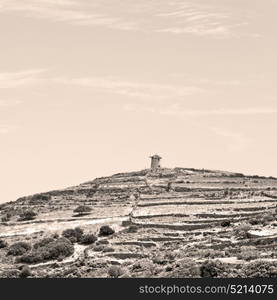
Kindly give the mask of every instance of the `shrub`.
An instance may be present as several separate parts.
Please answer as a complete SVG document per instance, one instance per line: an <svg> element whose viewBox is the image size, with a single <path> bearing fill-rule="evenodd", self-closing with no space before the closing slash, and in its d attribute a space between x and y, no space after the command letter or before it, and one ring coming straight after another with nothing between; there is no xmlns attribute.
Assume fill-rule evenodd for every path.
<svg viewBox="0 0 277 300"><path fill-rule="evenodd" d="M52 197L48 194L37 194L33 195L31 200L36 201L49 201L51 198Z"/></svg>
<svg viewBox="0 0 277 300"><path fill-rule="evenodd" d="M265 215L264 215L261 221L262 224L265 225L266 225L275 220L277 218L273 215L275 214L269 213Z"/></svg>
<svg viewBox="0 0 277 300"><path fill-rule="evenodd" d="M238 259L249 261L255 259L257 259L259 257L259 253L254 246L242 246L240 250L240 252L237 256Z"/></svg>
<svg viewBox="0 0 277 300"><path fill-rule="evenodd" d="M7 255L18 256L25 254L25 253L31 249L31 245L25 242L19 242L12 244L9 248Z"/></svg>
<svg viewBox="0 0 277 300"><path fill-rule="evenodd" d="M152 259L153 263L162 265L167 264L167 262L165 258L159 255L156 256Z"/></svg>
<svg viewBox="0 0 277 300"><path fill-rule="evenodd" d="M19 277L24 278L30 277L32 274L30 269L29 266L25 265L24 265L21 270L20 275L19 273Z"/></svg>
<svg viewBox="0 0 277 300"><path fill-rule="evenodd" d="M139 271L148 269L151 265L151 267L154 265L152 261L148 258L144 258L144 259L137 260L132 266L131 269L134 273L134 271Z"/></svg>
<svg viewBox="0 0 277 300"><path fill-rule="evenodd" d="M117 266L111 266L108 271L109 276L115 278L117 278L123 275L124 273L124 271L121 267Z"/></svg>
<svg viewBox="0 0 277 300"><path fill-rule="evenodd" d="M33 248L36 249L42 247L43 247L54 241L54 239L49 237L48 238L44 238L33 245Z"/></svg>
<svg viewBox="0 0 277 300"><path fill-rule="evenodd" d="M134 225L130 225L128 228L127 232L130 233L136 233L138 230L138 226Z"/></svg>
<svg viewBox="0 0 277 300"><path fill-rule="evenodd" d="M200 270L201 277L220 277L225 271L224 265L221 262L217 261L206 261L201 265Z"/></svg>
<svg viewBox="0 0 277 300"><path fill-rule="evenodd" d="M241 273L242 271L242 277L253 278L269 277L276 278L277 276L277 263L275 262L258 261L247 264L245 264L242 268Z"/></svg>
<svg viewBox="0 0 277 300"><path fill-rule="evenodd" d="M257 225L261 223L261 221L255 218L251 219L250 218L249 223L252 225Z"/></svg>
<svg viewBox="0 0 277 300"><path fill-rule="evenodd" d="M81 241L83 234L83 230L81 228L77 227L74 229L67 229L62 232L62 236L68 239L73 243Z"/></svg>
<svg viewBox="0 0 277 300"><path fill-rule="evenodd" d="M114 234L115 231L109 226L105 225L106 226L102 226L100 229L99 235L102 236L106 236Z"/></svg>
<svg viewBox="0 0 277 300"><path fill-rule="evenodd" d="M5 222L3 223L10 221L11 216L8 215L10 214L8 214L4 215L1 219L1 222Z"/></svg>
<svg viewBox="0 0 277 300"><path fill-rule="evenodd" d="M23 221L31 220L35 219L36 215L37 215L34 211L30 210L27 210L20 214L20 219L18 220Z"/></svg>
<svg viewBox="0 0 277 300"><path fill-rule="evenodd" d="M43 194L45 195L41 195L41 200L43 201L47 201L51 199L51 196L49 195Z"/></svg>
<svg viewBox="0 0 277 300"><path fill-rule="evenodd" d="M193 259L189 258L185 258L178 260L173 267L173 272L169 274L169 277L180 278L199 277L200 277L200 269L198 265Z"/></svg>
<svg viewBox="0 0 277 300"><path fill-rule="evenodd" d="M82 236L80 243L86 245L93 244L95 241L96 243L97 237L93 234L86 234Z"/></svg>
<svg viewBox="0 0 277 300"><path fill-rule="evenodd" d="M85 215L90 213L91 212L91 208L90 207L85 205L80 205L82 206L78 206L73 212L78 214L79 215Z"/></svg>
<svg viewBox="0 0 277 300"><path fill-rule="evenodd" d="M0 249L3 248L7 247L8 246L7 242L1 239L0 240Z"/></svg>
<svg viewBox="0 0 277 300"><path fill-rule="evenodd" d="M93 251L99 252L103 251L105 247L102 245L97 245L93 247Z"/></svg>
<svg viewBox="0 0 277 300"><path fill-rule="evenodd" d="M226 221L221 222L221 226L224 227L229 227L231 225L231 221L228 220Z"/></svg>
<svg viewBox="0 0 277 300"><path fill-rule="evenodd" d="M74 252L74 248L72 244L69 239L64 238L60 238L58 239L53 241L46 244L42 243L43 246L37 248L32 250L30 253L24 255L18 259L18 262L25 263L37 263L45 261L57 259L61 260L73 254Z"/></svg>
<svg viewBox="0 0 277 300"><path fill-rule="evenodd" d="M251 228L252 227L248 224L242 224L238 226L234 229L236 235L240 238L242 239L245 238L249 238L249 234L248 232Z"/></svg>

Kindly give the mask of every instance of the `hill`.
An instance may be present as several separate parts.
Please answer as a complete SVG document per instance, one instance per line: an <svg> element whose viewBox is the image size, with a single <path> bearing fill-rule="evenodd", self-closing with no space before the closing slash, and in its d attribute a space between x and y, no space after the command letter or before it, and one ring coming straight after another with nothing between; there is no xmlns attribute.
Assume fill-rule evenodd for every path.
<svg viewBox="0 0 277 300"><path fill-rule="evenodd" d="M277 235L276 219L277 197L277 179L272 177L248 176L238 173L188 168L158 168L126 173L121 173L108 177L104 177L69 188L23 197L13 202L5 203L0 206L0 239L9 245L0 249L0 263L6 277L12 269L17 274L16 270L24 263L28 263L35 277L53 276L64 277L104 277L111 276L154 277L198 277L203 276L226 277L249 277L257 275L262 276L277 276L277 259L275 250ZM53 243L67 243L61 236L68 237L61 232L81 226L82 235L94 235L98 240L86 245L79 239L69 241L73 246L72 251L66 252L61 256L45 255L41 258L30 260L30 256L34 257L38 251L35 245L46 238L51 238L51 244L38 249L49 249ZM8 255L11 245L18 240L26 242L31 246L21 255ZM110 226L116 233L98 236L102 225ZM79 206L86 208L83 213L73 212ZM54 263L56 271L50 271ZM67 250L71 248L66 244Z"/></svg>

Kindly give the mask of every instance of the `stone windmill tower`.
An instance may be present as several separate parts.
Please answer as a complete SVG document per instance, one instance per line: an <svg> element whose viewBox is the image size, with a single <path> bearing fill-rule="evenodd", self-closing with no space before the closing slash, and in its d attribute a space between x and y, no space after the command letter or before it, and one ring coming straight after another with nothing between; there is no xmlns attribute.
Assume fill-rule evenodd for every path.
<svg viewBox="0 0 277 300"><path fill-rule="evenodd" d="M151 169L157 169L161 167L160 164L160 160L163 158L156 154L152 156L150 156L151 160Z"/></svg>

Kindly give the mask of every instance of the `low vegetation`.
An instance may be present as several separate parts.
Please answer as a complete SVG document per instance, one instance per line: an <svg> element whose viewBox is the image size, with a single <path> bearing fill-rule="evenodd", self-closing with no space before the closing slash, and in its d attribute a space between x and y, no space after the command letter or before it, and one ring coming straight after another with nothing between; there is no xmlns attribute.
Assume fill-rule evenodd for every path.
<svg viewBox="0 0 277 300"><path fill-rule="evenodd" d="M106 277L114 278L169 277L187 278L206 277L218 278L233 277L277 277L276 247L277 225L276 215L277 181L222 172L180 168L178 169L163 169L153 172L148 170L97 179L82 186L24 197L17 201L0 206L1 231L0 248L0 278L28 278L49 277L53 278ZM87 218L74 218L91 213L92 207L94 218L104 218L96 221ZM22 219L30 222L18 222L19 215ZM37 216L37 221L31 221Z"/></svg>
<svg viewBox="0 0 277 300"><path fill-rule="evenodd" d="M62 232L62 236L68 239L73 243L80 242L82 239L84 231L79 227L74 228L76 229L67 229Z"/></svg>
<svg viewBox="0 0 277 300"><path fill-rule="evenodd" d="M19 274L19 277L22 278L26 278L32 276L32 273L30 267L28 265L24 265L24 267L23 265Z"/></svg>
<svg viewBox="0 0 277 300"><path fill-rule="evenodd" d="M21 263L25 263L29 264L38 263L51 260L55 260L56 259L61 260L73 254L74 253L74 249L73 245L69 239L62 237L52 241L49 238L49 242L47 244L45 241L38 246L28 253L25 254L20 257L19 257L17 261Z"/></svg>
<svg viewBox="0 0 277 300"><path fill-rule="evenodd" d="M25 254L25 253L31 249L31 245L29 243L25 242L18 242L11 245L10 246L8 250L7 255L18 256Z"/></svg>
<svg viewBox="0 0 277 300"><path fill-rule="evenodd" d="M37 215L37 213L32 210L25 210L27 211L23 211L20 215L20 216L19 220L22 221L34 220Z"/></svg>
<svg viewBox="0 0 277 300"><path fill-rule="evenodd" d="M81 239L80 242L81 244L88 245L95 243L97 241L97 237L93 234L84 234Z"/></svg>
<svg viewBox="0 0 277 300"><path fill-rule="evenodd" d="M84 205L80 205L82 206L78 206L73 212L77 214L78 216L82 216L90 214L91 210L92 210L91 207Z"/></svg>
<svg viewBox="0 0 277 300"><path fill-rule="evenodd" d="M124 274L124 270L121 267L117 266L112 266L108 269L108 273L110 277L117 278L123 275Z"/></svg>
<svg viewBox="0 0 277 300"><path fill-rule="evenodd" d="M105 225L101 227L99 232L99 236L108 236L113 234L116 232L109 226Z"/></svg>
<svg viewBox="0 0 277 300"><path fill-rule="evenodd" d="M8 246L7 242L1 239L0 240L0 249L5 248Z"/></svg>

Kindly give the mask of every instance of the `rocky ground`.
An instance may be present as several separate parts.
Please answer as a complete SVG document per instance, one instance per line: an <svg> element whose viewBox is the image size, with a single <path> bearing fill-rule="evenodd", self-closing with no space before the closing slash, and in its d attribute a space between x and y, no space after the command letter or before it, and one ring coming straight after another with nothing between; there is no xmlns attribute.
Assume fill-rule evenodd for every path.
<svg viewBox="0 0 277 300"><path fill-rule="evenodd" d="M277 277L277 255L276 251L277 229L277 179L272 177L246 176L238 173L182 168L171 169L147 170L136 172L116 174L110 177L98 178L90 182L66 189L24 197L13 202L0 205L0 277ZM71 238L75 231L71 230L70 237L63 231L77 227L81 229L80 236ZM91 211L80 215L73 212L79 206L89 207ZM108 225L114 231L99 234L100 227ZM27 210L35 215L28 218L21 218ZM85 240L82 236L89 235L95 237ZM16 245L16 252L14 244L22 241L25 245Z"/></svg>

